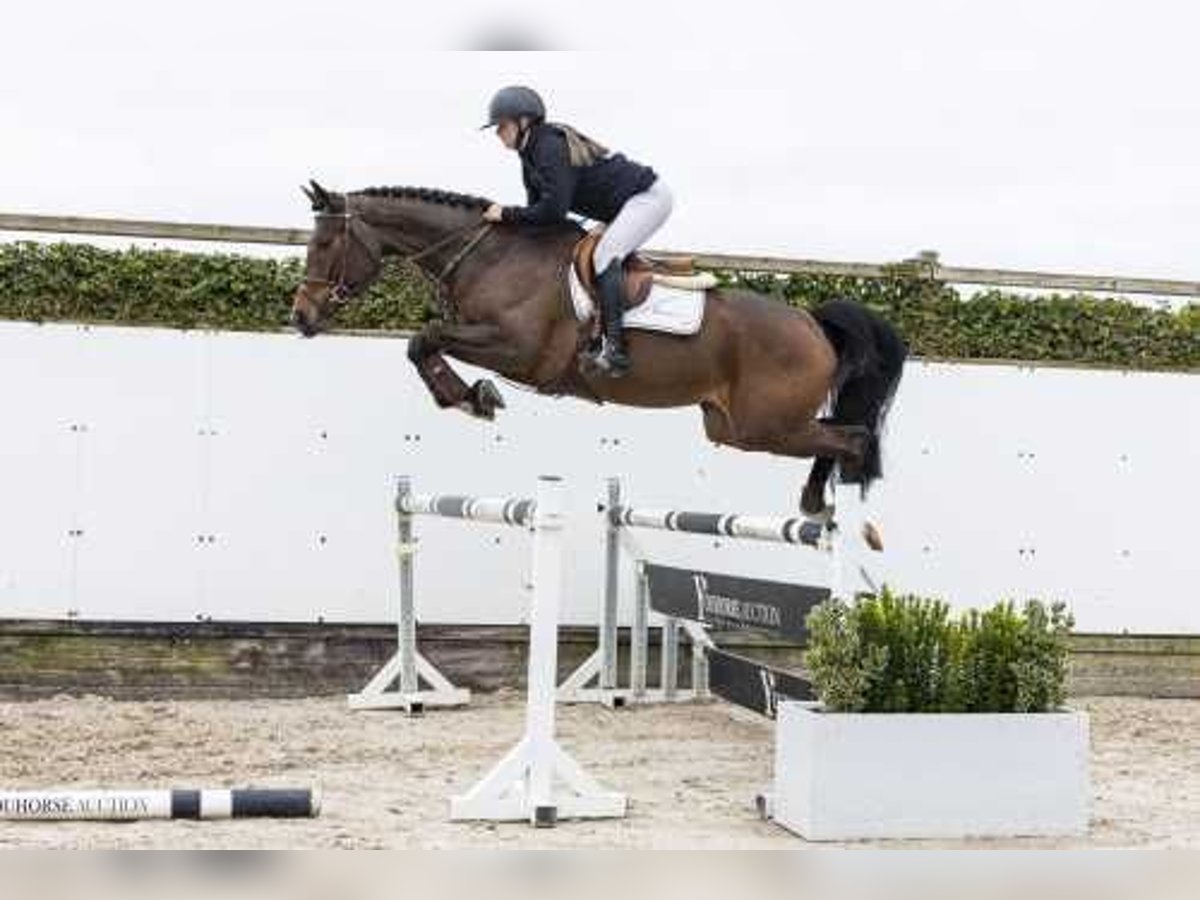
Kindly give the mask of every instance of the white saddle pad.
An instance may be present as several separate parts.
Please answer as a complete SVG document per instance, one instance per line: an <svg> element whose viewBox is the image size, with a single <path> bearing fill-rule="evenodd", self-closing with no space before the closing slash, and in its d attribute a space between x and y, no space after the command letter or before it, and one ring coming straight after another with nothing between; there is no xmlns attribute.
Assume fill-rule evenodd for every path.
<svg viewBox="0 0 1200 900"><path fill-rule="evenodd" d="M652 283L647 299L637 307L626 312L623 320L624 328L658 332L686 336L698 333L703 323L705 291L673 288L657 283ZM570 290L576 316L581 321L587 321L595 312L595 305L591 297L579 281L573 267L569 271Z"/></svg>

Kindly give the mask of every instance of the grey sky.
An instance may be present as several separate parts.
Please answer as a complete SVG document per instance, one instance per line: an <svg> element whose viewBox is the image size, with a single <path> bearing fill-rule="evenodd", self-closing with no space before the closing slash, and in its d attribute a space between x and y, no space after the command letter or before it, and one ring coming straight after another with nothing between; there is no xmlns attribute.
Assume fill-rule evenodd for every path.
<svg viewBox="0 0 1200 900"><path fill-rule="evenodd" d="M5 12L6 51L0 62L0 210L291 225L308 221L297 184L312 174L336 189L406 182L456 188L511 202L521 197L517 160L477 127L492 88L518 80L540 87L557 117L657 168L677 193L676 213L655 246L867 260L896 259L930 247L955 263L1200 278L1200 48L1194 4L1157 2L1104 6L1096 2L724 3L710 11L696 4L558 3L540 10L476 2L429 13L424 4L329 2L17 3ZM514 25L555 45L597 50L557 53L469 53L430 49L468 45L500 24ZM670 37L658 31L670 21L684 28ZM631 29L639 34L612 50Z"/></svg>

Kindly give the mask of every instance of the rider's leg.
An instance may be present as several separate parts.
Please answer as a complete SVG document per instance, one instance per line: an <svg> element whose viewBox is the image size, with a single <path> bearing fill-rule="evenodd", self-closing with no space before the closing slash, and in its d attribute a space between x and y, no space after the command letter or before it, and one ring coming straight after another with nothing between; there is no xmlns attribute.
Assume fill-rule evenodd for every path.
<svg viewBox="0 0 1200 900"><path fill-rule="evenodd" d="M624 258L640 247L660 228L670 215L673 204L671 192L661 179L657 179L647 190L630 198L606 229L596 247L593 258L602 301L605 336L603 347L595 362L615 375L622 375L630 367L625 348L622 320L625 305L623 267Z"/></svg>
<svg viewBox="0 0 1200 900"><path fill-rule="evenodd" d="M597 284L600 296L604 337L602 346L594 361L600 368L606 370L612 377L620 377L628 371L630 364L624 339L623 318L625 302L623 261L615 259L610 261L604 269L597 269Z"/></svg>

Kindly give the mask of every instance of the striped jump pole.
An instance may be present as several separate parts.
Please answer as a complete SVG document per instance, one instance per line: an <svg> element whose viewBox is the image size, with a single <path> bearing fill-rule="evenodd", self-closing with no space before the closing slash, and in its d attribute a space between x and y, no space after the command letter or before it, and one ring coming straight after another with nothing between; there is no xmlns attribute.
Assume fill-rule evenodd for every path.
<svg viewBox="0 0 1200 900"><path fill-rule="evenodd" d="M608 502L601 507L606 514L607 540L605 591L598 650L564 682L559 698L566 702L600 701L616 707L626 702L680 701L709 697L709 660L716 650L703 625L683 616L665 616L661 628L661 672L658 690L647 688L650 624L648 620L650 591L641 559L637 560L628 688L618 687L615 675L617 663L616 641L617 605L622 533L632 529L666 531L720 538L791 545L816 550L828 556L831 571L827 595L842 596L841 543L837 522L787 516L766 516L638 507L623 498L619 478L609 480ZM692 691L680 691L677 681L680 641L685 634L691 645Z"/></svg>
<svg viewBox="0 0 1200 900"><path fill-rule="evenodd" d="M49 821L84 820L107 821L125 821L155 819L180 819L297 818L316 817L320 810L320 794L314 789L187 789L71 790L67 789L0 791L0 820Z"/></svg>
<svg viewBox="0 0 1200 900"><path fill-rule="evenodd" d="M813 520L795 517L770 517L671 510L646 509L627 506L616 506L610 510L610 518L618 527L631 527L791 544L801 544L816 548L821 547L829 528Z"/></svg>
<svg viewBox="0 0 1200 900"><path fill-rule="evenodd" d="M494 498L478 498L456 495L419 495L405 492L398 498L397 507L401 512L411 515L426 515L524 527L532 527L536 502L530 499Z"/></svg>

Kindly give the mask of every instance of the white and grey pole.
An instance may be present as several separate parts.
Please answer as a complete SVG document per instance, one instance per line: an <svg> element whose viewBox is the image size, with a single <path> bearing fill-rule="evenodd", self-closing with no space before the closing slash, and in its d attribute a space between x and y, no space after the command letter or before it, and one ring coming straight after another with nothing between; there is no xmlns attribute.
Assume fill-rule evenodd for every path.
<svg viewBox="0 0 1200 900"><path fill-rule="evenodd" d="M68 789L0 791L0 820L56 821L73 820L125 821L147 819L298 818L318 816L320 809L320 793L314 789L136 789L76 790Z"/></svg>

